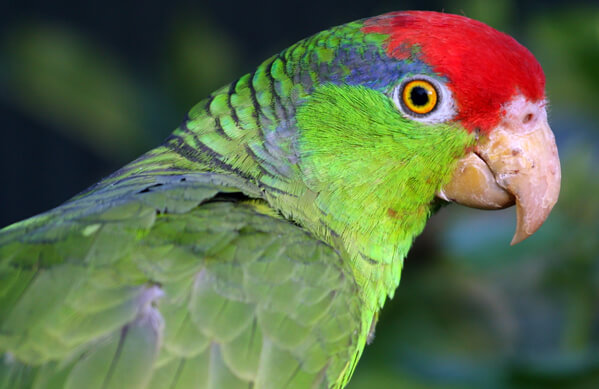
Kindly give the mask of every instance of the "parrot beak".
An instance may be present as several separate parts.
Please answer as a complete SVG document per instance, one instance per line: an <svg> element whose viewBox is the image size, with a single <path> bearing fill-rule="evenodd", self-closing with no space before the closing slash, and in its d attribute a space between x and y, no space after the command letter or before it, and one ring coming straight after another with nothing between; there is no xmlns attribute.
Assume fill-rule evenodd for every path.
<svg viewBox="0 0 599 389"><path fill-rule="evenodd" d="M502 122L485 135L481 135L472 151L468 152L458 163L451 180L437 195L445 200L480 209L499 209L509 207L515 203L517 208L517 225L515 234L511 243L513 245L532 235L544 222L557 201L560 190L561 172L557 148L554 136L547 122L545 102L537 103L528 102L522 97L518 97L506 106Z"/></svg>

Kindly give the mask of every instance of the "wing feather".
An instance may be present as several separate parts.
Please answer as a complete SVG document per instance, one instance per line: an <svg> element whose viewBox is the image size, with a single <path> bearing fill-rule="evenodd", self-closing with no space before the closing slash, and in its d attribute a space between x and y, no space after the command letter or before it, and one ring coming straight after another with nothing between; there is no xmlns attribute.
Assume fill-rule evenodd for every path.
<svg viewBox="0 0 599 389"><path fill-rule="evenodd" d="M360 329L360 307L351 273L337 252L288 221L271 214L263 214L251 202L233 201L222 195L236 190L215 185L200 175L181 177L132 178L106 188L97 188L52 211L0 231L0 349L5 358L0 364L0 387L71 388L113 388L296 388L332 386L354 356Z"/></svg>

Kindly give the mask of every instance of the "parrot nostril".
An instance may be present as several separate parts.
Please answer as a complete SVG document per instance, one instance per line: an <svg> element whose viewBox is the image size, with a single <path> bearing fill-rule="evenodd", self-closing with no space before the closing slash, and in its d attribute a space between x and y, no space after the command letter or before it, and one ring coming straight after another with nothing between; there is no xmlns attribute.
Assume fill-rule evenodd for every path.
<svg viewBox="0 0 599 389"><path fill-rule="evenodd" d="M532 113L528 113L523 117L522 122L524 124L526 124L533 120L534 116Z"/></svg>

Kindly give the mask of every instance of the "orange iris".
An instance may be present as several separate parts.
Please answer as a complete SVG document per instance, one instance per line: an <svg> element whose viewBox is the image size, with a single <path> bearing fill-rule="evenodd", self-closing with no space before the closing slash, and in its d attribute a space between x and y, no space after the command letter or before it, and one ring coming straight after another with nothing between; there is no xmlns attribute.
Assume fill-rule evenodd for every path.
<svg viewBox="0 0 599 389"><path fill-rule="evenodd" d="M407 83L404 87L402 94L402 100L406 107L417 114L428 114L436 107L438 100L438 96L437 91L431 83L425 80L414 80Z"/></svg>

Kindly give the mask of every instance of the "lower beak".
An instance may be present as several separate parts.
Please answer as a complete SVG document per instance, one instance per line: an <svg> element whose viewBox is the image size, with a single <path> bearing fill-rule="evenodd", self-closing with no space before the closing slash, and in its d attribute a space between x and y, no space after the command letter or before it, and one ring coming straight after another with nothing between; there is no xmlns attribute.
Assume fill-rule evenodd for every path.
<svg viewBox="0 0 599 389"><path fill-rule="evenodd" d="M533 234L544 222L558 199L561 177L560 164L554 136L547 122L546 115L543 108L543 115L532 123L519 123L515 126L509 122L504 122L480 138L475 148L459 161L451 180L437 195L441 198L475 208L486 209L501 209L516 204L517 210L517 228L511 244L516 244Z"/></svg>

